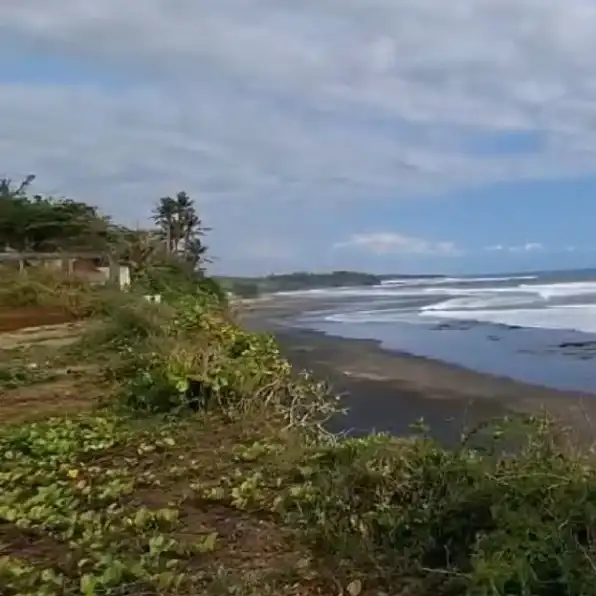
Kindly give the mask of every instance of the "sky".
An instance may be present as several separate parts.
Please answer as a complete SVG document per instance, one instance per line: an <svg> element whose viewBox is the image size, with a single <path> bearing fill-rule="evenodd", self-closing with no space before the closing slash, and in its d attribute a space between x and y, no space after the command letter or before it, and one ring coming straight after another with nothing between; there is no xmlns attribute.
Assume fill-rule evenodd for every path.
<svg viewBox="0 0 596 596"><path fill-rule="evenodd" d="M194 198L205 223L213 229L208 239L216 273L255 275L292 270L363 269L378 272L472 273L584 267L596 265L596 20L595 0L183 0L1 0L0 7L0 175L19 181L31 172L37 175L34 191L86 200L127 225L145 225L156 199L184 189Z"/></svg>

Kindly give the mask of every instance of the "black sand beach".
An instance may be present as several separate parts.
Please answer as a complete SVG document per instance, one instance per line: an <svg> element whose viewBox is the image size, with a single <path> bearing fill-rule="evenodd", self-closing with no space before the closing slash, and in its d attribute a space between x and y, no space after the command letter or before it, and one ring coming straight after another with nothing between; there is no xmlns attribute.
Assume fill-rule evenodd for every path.
<svg viewBox="0 0 596 596"><path fill-rule="evenodd" d="M379 431L400 435L411 433L411 425L422 419L430 428L431 435L446 444L454 444L462 433L481 422L513 412L537 412L545 410L561 419L579 440L592 440L596 434L596 396L529 385L508 379L480 373L438 361L385 350L376 341L346 339L317 332L290 327L283 322L314 305L312 301L281 297L249 303L240 309L241 320L249 328L273 333L285 354L295 367L312 371L321 378L329 381L341 396L348 413L332 423L333 431L347 431L356 435Z"/></svg>

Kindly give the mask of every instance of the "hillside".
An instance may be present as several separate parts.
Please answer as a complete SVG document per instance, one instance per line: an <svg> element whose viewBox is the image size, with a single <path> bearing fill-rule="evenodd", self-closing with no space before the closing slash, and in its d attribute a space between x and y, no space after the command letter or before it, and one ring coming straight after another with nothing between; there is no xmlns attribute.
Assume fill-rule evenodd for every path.
<svg viewBox="0 0 596 596"><path fill-rule="evenodd" d="M405 440L379 436L345 440L328 435L320 424L339 407L331 392L307 374L291 370L270 337L247 333L237 326L223 302L200 284L163 290L164 304L151 304L133 290L128 295L60 280L63 309L78 321L1 334L0 525L0 585L2 594L87 595L205 594L209 595L446 594L595 594L591 513L596 502L596 474L589 455L562 449L553 425L538 417L496 424L481 432L497 449L474 447L472 435L457 450L447 451L422 436ZM3 314L15 308L14 295L32 295L26 288L35 287L39 311L56 290L50 278L36 279L31 275L2 282ZM515 430L522 441L516 456L500 454L499 441Z"/></svg>

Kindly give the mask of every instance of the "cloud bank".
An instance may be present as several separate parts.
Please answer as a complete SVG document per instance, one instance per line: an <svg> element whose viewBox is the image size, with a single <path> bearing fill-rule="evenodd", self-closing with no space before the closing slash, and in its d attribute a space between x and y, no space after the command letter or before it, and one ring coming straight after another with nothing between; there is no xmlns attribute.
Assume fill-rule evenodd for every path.
<svg viewBox="0 0 596 596"><path fill-rule="evenodd" d="M546 249L545 248L542 243L536 242L527 242L520 245L513 245L511 246L500 244L486 247L485 250L492 252L526 253L542 251Z"/></svg>
<svg viewBox="0 0 596 596"><path fill-rule="evenodd" d="M596 4L591 0L374 0L364 3L353 0L275 0L128 0L81 0L4 0L0 5L0 36L12 57L17 50L24 68L8 68L0 78L2 172L16 177L34 170L46 190L88 196L130 222L142 217L154 197L183 188L200 199L216 218L240 202L249 204L264 233L276 225L267 219L267 204L309 202L315 214L320 203L404 200L492 182L577 175L596 172L596 75L592 66L596 48ZM26 61L35 53L63 61L49 76Z"/></svg>
<svg viewBox="0 0 596 596"><path fill-rule="evenodd" d="M399 254L405 254L430 256L460 256L463 252L452 242L434 242L421 238L408 236L401 234L388 232L380 233L371 233L354 234L348 240L334 244L334 249L353 249L368 252L376 255Z"/></svg>

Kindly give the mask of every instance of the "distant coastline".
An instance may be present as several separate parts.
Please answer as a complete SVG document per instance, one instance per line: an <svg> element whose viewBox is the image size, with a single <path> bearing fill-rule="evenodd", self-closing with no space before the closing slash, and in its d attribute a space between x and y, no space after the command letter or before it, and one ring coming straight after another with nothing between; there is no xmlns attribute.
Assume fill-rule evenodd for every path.
<svg viewBox="0 0 596 596"><path fill-rule="evenodd" d="M250 298L269 293L340 287L361 286L372 286L379 285L388 280L437 279L445 278L445 275L433 274L375 274L355 271L337 270L329 272L317 273L304 271L258 277L219 276L217 279L227 291L238 296Z"/></svg>

